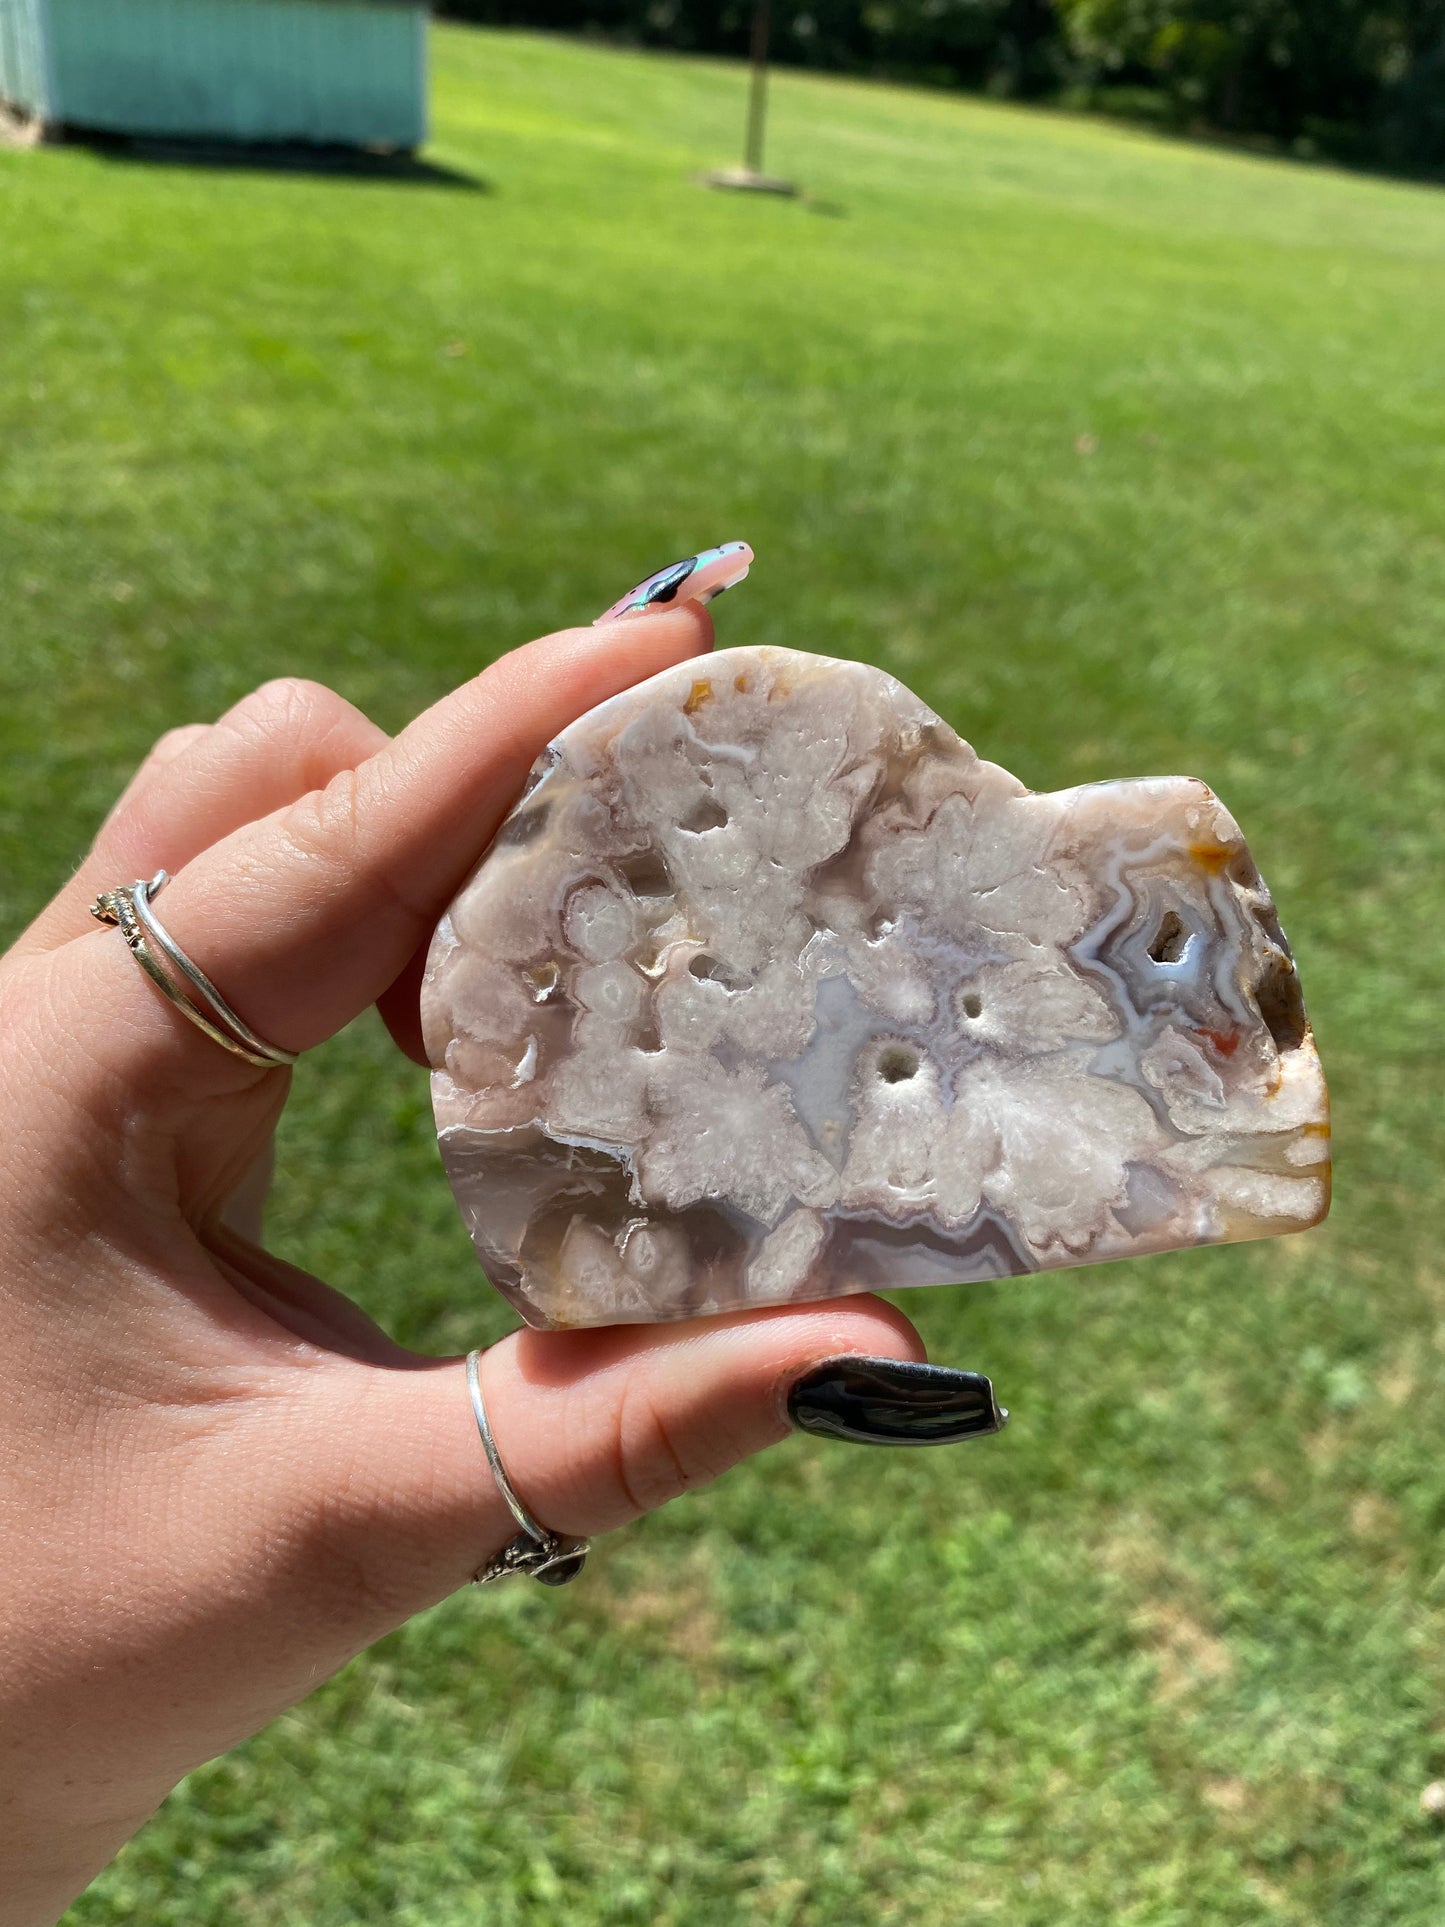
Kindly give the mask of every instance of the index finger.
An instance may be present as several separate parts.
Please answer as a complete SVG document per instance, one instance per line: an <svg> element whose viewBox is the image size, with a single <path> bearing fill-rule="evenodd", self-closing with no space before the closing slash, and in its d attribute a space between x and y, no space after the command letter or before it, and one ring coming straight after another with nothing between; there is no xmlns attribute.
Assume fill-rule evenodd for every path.
<svg viewBox="0 0 1445 1927"><path fill-rule="evenodd" d="M704 609L689 604L639 620L559 632L517 649L432 707L380 750L297 801L224 837L185 866L160 901L166 928L258 1034L287 1051L302 1051L327 1038L376 1001L405 967L493 836L537 755L563 727L597 703L712 646L712 627ZM158 1054L232 1090L247 1069L183 1019L145 982L115 931L99 932L81 945L91 1008L109 1008L126 1021L106 1028L106 1051L124 1053L132 1071Z"/></svg>

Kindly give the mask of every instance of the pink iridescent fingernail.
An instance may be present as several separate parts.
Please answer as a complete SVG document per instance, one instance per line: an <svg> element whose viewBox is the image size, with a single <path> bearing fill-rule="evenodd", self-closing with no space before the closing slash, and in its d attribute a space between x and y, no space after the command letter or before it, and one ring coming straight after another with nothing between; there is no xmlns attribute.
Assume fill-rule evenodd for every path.
<svg viewBox="0 0 1445 1927"><path fill-rule="evenodd" d="M736 540L701 552L653 573L596 619L594 626L612 621L634 618L691 602L705 605L745 578L754 558L750 545Z"/></svg>

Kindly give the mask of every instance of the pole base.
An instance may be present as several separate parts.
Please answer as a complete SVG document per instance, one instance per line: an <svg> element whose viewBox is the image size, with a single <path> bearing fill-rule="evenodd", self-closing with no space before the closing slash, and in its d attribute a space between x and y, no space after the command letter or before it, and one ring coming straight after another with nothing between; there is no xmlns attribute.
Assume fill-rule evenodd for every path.
<svg viewBox="0 0 1445 1927"><path fill-rule="evenodd" d="M701 177L702 184L711 188L772 194L783 197L796 197L801 190L795 183L760 173L746 167L712 170Z"/></svg>

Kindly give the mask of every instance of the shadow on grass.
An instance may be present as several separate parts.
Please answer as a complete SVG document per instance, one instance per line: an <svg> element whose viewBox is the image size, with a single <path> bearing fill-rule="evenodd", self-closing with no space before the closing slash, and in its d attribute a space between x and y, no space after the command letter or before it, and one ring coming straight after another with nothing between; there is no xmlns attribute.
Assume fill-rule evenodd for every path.
<svg viewBox="0 0 1445 1927"><path fill-rule="evenodd" d="M66 129L61 137L66 145L83 147L105 160L127 164L183 166L221 171L246 171L273 174L302 174L485 194L496 191L488 180L405 152L376 152L351 147L300 142L258 143L202 138L113 135L90 130Z"/></svg>

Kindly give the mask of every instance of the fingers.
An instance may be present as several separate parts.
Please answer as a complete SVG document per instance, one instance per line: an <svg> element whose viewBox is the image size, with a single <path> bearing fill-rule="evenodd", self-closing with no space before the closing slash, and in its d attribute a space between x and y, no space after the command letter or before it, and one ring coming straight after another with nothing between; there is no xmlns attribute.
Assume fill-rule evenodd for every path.
<svg viewBox="0 0 1445 1927"><path fill-rule="evenodd" d="M165 868L175 874L205 849L243 825L274 812L374 754L388 740L384 732L353 705L320 684L295 678L270 681L235 704L214 725L194 724L174 729L159 739L107 817L82 865L21 940L20 949L44 950L95 930L88 907L100 891Z"/></svg>
<svg viewBox="0 0 1445 1927"><path fill-rule="evenodd" d="M302 1050L329 1036L382 995L430 933L448 900L489 842L537 754L566 724L595 704L711 645L711 625L702 609L688 605L648 619L557 633L508 655L417 719L399 737L312 791L200 851L168 889L159 906L169 931L259 1035L288 1050ZM202 1081L235 1076L223 1053L155 997L110 933L99 933L86 947L91 996L128 1017L113 1033L118 1048L179 1060Z"/></svg>
<svg viewBox="0 0 1445 1927"><path fill-rule="evenodd" d="M711 1479L788 1434L787 1392L818 1361L849 1354L920 1361L923 1343L905 1316L881 1300L861 1296L814 1306L786 1308L673 1327L625 1327L572 1334L518 1332L490 1349L482 1360L482 1384L491 1428L508 1475L533 1516L555 1532L587 1537L611 1530ZM289 1456L307 1483L295 1502L311 1513L317 1572L365 1570L367 1595L397 1621L463 1584L517 1529L495 1489L478 1436L459 1361L421 1370L383 1370L347 1364L310 1389L306 1448Z"/></svg>

